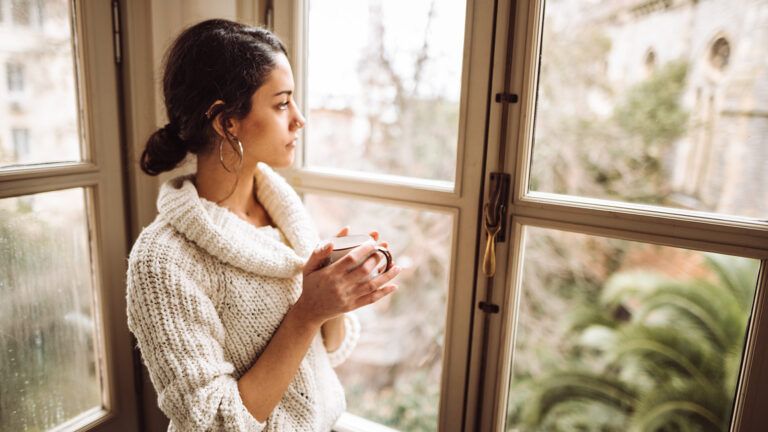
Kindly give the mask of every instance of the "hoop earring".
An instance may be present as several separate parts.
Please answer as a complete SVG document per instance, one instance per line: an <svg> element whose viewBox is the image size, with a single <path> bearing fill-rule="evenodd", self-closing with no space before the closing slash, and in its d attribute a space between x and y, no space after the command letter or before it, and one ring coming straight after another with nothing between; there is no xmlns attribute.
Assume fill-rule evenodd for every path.
<svg viewBox="0 0 768 432"><path fill-rule="evenodd" d="M238 138L233 136L238 145L237 151L239 158L238 166L236 171L233 171L227 167L223 157L223 141L224 140L220 141L219 150L219 154L220 162L222 166L226 171L231 173L235 172L239 172L243 164L244 157L244 153L243 146L241 142ZM231 143L234 150L234 144L228 139L226 140Z"/></svg>

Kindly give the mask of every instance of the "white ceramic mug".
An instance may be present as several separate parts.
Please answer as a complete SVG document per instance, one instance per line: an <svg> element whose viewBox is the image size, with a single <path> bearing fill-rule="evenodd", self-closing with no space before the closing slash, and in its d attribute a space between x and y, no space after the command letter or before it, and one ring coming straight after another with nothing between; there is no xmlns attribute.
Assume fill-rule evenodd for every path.
<svg viewBox="0 0 768 432"><path fill-rule="evenodd" d="M326 265L332 264L344 256L357 246L359 246L367 241L374 240L369 235L363 234L358 235L350 235L342 237L334 237L325 241L332 243L332 251L329 257L326 261ZM373 273L378 274L386 273L393 265L392 255L389 250L382 246L378 245L375 252L383 255L386 261L386 266L381 270L381 265L377 266Z"/></svg>

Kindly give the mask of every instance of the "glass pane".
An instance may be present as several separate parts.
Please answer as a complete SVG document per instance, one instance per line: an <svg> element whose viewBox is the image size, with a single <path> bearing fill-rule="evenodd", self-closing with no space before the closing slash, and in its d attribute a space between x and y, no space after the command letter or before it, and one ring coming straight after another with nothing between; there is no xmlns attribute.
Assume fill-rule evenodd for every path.
<svg viewBox="0 0 768 432"><path fill-rule="evenodd" d="M527 227L524 239L523 276L518 308L507 421L508 431L728 431L731 413L757 279L759 261L749 259L538 228Z"/></svg>
<svg viewBox="0 0 768 432"><path fill-rule="evenodd" d="M344 198L305 194L305 202L316 222L323 238L334 236L342 226L349 225L351 234L364 234L377 229L383 240L388 240L395 262L404 269L397 278L398 291L374 304L355 311L361 322L362 332L359 343L349 360L336 369L346 390L348 409L351 413L403 431L437 431L437 422L444 341L448 282L451 265L450 254L454 220L450 214L419 210Z"/></svg>
<svg viewBox="0 0 768 432"><path fill-rule="evenodd" d="M768 200L755 198L768 196L768 62L768 52L768 0L724 0L680 2L662 1L655 2L548 0L545 8L530 190L695 210L761 219L768 219Z"/></svg>
<svg viewBox="0 0 768 432"><path fill-rule="evenodd" d="M81 160L77 96L70 10L70 2L66 0L14 0L0 2L0 9L6 8L0 16L0 108L0 169L22 165Z"/></svg>
<svg viewBox="0 0 768 432"><path fill-rule="evenodd" d="M0 349L0 431L48 430L89 409L101 406L100 374L95 349L92 272L84 190L79 188L0 200Z"/></svg>
<svg viewBox="0 0 768 432"><path fill-rule="evenodd" d="M309 0L307 81L308 115L306 160L308 165L413 177L454 182L455 173L466 2L446 0Z"/></svg>

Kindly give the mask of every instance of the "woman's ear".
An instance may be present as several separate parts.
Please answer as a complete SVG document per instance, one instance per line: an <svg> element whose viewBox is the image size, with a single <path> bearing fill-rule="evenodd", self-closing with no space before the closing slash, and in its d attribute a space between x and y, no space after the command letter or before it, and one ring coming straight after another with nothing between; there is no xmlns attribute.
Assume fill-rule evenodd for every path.
<svg viewBox="0 0 768 432"><path fill-rule="evenodd" d="M229 136L237 136L237 122L230 118L224 116L223 112L220 110L212 119L212 125L216 133L222 138L226 138ZM217 107L226 103L221 100L216 100L208 109L206 112L206 117L210 118L211 114L216 111Z"/></svg>
<svg viewBox="0 0 768 432"><path fill-rule="evenodd" d="M237 137L237 126L238 122L234 119L228 117L224 117L223 113L219 113L214 117L212 121L212 125L217 134L222 138L226 138L234 136Z"/></svg>

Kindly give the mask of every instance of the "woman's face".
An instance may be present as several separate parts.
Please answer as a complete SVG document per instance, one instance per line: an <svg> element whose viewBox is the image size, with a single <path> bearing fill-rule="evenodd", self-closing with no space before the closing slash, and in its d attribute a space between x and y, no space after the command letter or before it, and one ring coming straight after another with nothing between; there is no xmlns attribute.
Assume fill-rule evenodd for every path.
<svg viewBox="0 0 768 432"><path fill-rule="evenodd" d="M274 167L283 167L290 166L293 161L298 131L303 127L305 120L299 111L293 99L294 84L291 67L287 59L282 53L275 57L275 67L269 75L266 81L251 97L252 109L245 118L238 120L233 120L233 127L229 130L243 143L246 166L260 161Z"/></svg>

